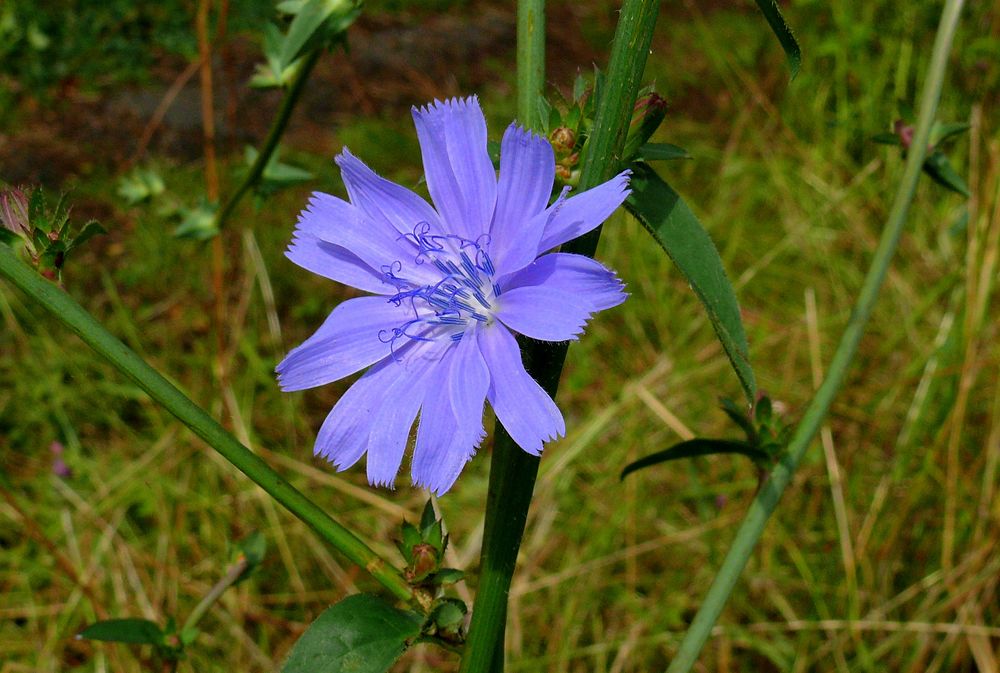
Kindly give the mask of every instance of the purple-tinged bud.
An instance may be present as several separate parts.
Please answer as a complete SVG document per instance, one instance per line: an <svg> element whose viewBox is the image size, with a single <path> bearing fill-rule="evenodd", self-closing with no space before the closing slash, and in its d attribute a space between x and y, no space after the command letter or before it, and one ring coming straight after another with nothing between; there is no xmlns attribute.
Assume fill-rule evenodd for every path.
<svg viewBox="0 0 1000 673"><path fill-rule="evenodd" d="M653 92L639 98L636 102L634 107L623 156L627 161L636 156L642 146L646 144L665 118L667 103L665 99Z"/></svg>
<svg viewBox="0 0 1000 673"><path fill-rule="evenodd" d="M904 149L909 149L913 141L914 133L914 127L906 124L903 120L895 120L893 128L894 133L898 136Z"/></svg>
<svg viewBox="0 0 1000 673"><path fill-rule="evenodd" d="M26 236L30 234L29 215L29 204L28 197L22 189L12 188L0 190L0 225L16 234Z"/></svg>

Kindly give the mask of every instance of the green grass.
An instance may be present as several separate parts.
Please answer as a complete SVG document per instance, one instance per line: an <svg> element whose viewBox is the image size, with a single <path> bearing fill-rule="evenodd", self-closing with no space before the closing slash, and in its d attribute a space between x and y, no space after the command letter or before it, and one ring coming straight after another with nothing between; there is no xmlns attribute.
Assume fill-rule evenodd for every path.
<svg viewBox="0 0 1000 673"><path fill-rule="evenodd" d="M996 472L1000 451L1000 356L992 276L977 280L998 250L997 64L979 64L984 9L968 12L941 108L942 119L979 121L950 153L957 166L979 159L969 177L977 205L967 231L952 231L964 204L929 181L922 182L906 235L845 390L749 565L701 661L706 671L995 671L999 637ZM207 617L182 671L272 671L312 617L347 593L377 588L121 378L8 286L0 286L0 458L15 488L0 507L0 671L38 671L140 671L146 652L73 640L73 633L101 616L182 620L225 569L232 541L260 528L269 540L269 556L257 575L225 596ZM891 151L864 140L897 118L897 98L914 98L937 10L888 2L854 5L800 2L786 8L806 56L801 76L789 85L780 50L754 12L664 6L648 72L673 105L660 137L690 149L694 161L665 165L662 172L689 201L715 238L740 298L759 383L795 420L837 342L885 217L902 162ZM559 397L570 433L547 449L512 594L508 647L513 671L654 671L663 669L709 583L756 483L748 463L719 457L652 468L619 482L622 465L689 435L737 435L715 402L740 390L693 292L635 222L619 214L607 226L598 255L628 282L630 302L599 317L571 352ZM286 350L309 334L347 291L297 268L280 255L309 189L279 194L257 213L248 204L237 219L254 233L225 232L230 386L221 391L214 376L209 248L171 239L172 224L147 208L114 208L109 234L72 262L65 279L72 294L338 518L361 531L388 558L401 515L416 519L426 497L401 478L397 491L371 490L357 468L339 476L310 456L314 431L347 384L287 396L277 390L270 371ZM413 186L420 177L419 155L406 113L350 118L325 131L319 145L344 143L386 175ZM489 461L480 454L441 503L457 565L472 571L466 598L473 592ZM73 185L76 199L114 204L115 177L96 172ZM453 670L455 657L422 646L405 657L398 670ZM300 146L285 154L316 170L323 190L343 192L328 159ZM202 181L199 166L162 164L171 192L197 194ZM495 134L513 109L499 78L481 92ZM589 41L610 35L612 16L600 9L580 18ZM50 443L63 442L73 476L65 481L51 474ZM952 558L945 558L945 529L955 533Z"/></svg>

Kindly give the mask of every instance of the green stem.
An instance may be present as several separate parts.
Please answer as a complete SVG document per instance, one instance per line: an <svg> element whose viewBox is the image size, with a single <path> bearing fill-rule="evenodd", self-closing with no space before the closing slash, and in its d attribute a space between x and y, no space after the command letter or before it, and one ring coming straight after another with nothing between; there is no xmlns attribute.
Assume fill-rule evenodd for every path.
<svg viewBox="0 0 1000 673"><path fill-rule="evenodd" d="M498 672L503 670L503 642L508 595L539 465L539 459L520 450L498 422L495 435L488 492L478 590L461 669L462 673ZM626 0L623 5L612 49L605 92L600 100L590 141L591 147L584 161L580 186L581 191L595 186L608 179L620 168L622 152L641 76L649 50L659 3L655 0ZM525 366L546 392L555 398L568 346L567 342L558 343L530 342L522 345ZM520 73L538 71L537 59L544 59L544 42L524 40L536 46L518 51ZM599 237L598 233L568 243L563 249L593 256ZM519 118L536 120L537 97L519 97ZM534 5L531 1L522 1L521 5ZM525 59L536 59L527 64L520 63Z"/></svg>
<svg viewBox="0 0 1000 673"><path fill-rule="evenodd" d="M545 120L541 119L539 102L544 93L545 65L545 0L520 0L518 4L517 27L517 116L521 124L537 130L543 128Z"/></svg>
<svg viewBox="0 0 1000 673"><path fill-rule="evenodd" d="M11 248L0 244L0 275L22 290L39 306L45 309L81 338L88 345L134 382L214 449L349 559L366 570L400 600L411 600L412 592L404 578L363 542L287 482L258 456L238 441L210 416L107 330L91 315L67 294L41 277L19 259Z"/></svg>
<svg viewBox="0 0 1000 673"><path fill-rule="evenodd" d="M282 100L280 107L261 148L255 160L241 183L221 208L216 217L216 227L221 230L239 203L249 190L257 184L263 174L268 162L275 151L289 121L307 80L323 51L323 48L315 48L302 57L304 59Z"/></svg>
<svg viewBox="0 0 1000 673"><path fill-rule="evenodd" d="M921 170L944 79L948 56L963 2L959 0L948 0L943 10L922 95L915 135L885 228L850 319L829 367L827 375L805 413L791 440L787 451L772 470L749 508L718 573L668 669L668 673L686 673L692 669L723 608L757 543L770 516L829 410L834 398L841 387L856 352L865 326L868 321L903 230Z"/></svg>
<svg viewBox="0 0 1000 673"><path fill-rule="evenodd" d="M226 574L217 582L195 607L182 627L182 633L195 628L207 611L221 596L228 588L238 581L248 567L249 562L245 556L241 556L229 569Z"/></svg>

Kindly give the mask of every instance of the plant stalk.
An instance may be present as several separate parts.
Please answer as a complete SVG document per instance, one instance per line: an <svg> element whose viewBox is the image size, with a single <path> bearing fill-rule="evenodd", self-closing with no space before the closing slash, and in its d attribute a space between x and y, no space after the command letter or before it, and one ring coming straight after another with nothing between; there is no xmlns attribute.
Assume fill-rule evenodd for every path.
<svg viewBox="0 0 1000 673"><path fill-rule="evenodd" d="M503 669L503 645L508 596L537 475L539 458L526 453L517 446L498 422L496 427L487 500L479 583L460 673L500 673ZM605 91L599 103L591 138L591 149L584 160L580 185L581 192L610 178L618 170L639 83L649 51L659 4L657 0L624 0L612 48ZM537 35L522 38L518 36L518 74L535 73L520 83L529 93L519 94L519 118L526 123L530 120L536 124L544 70L544 38ZM522 354L527 370L550 396L555 397L569 342L555 343L531 342L522 344ZM599 230L564 245L564 250L593 256L599 237ZM543 11L539 0L521 0L518 11ZM519 14L519 34L529 22Z"/></svg>
<svg viewBox="0 0 1000 673"><path fill-rule="evenodd" d="M237 440L209 415L106 329L90 314L66 293L44 279L19 259L11 248L0 244L0 275L27 294L36 304L49 312L202 439L326 541L352 561L363 568L397 598L408 601L412 598L412 591L402 575L352 533L291 485L259 457Z"/></svg>
<svg viewBox="0 0 1000 673"><path fill-rule="evenodd" d="M780 498L825 418L836 395L842 386L899 242L920 175L943 84L946 67L963 0L947 0L939 24L922 94L914 140L908 152L904 172L893 202L887 222L848 324L829 367L826 377L806 411L779 463L771 470L751 505L715 578L668 669L668 673L687 673L694 667L698 657Z"/></svg>
<svg viewBox="0 0 1000 673"><path fill-rule="evenodd" d="M304 87L304 86L324 49L317 47L303 56L303 63L290 84L258 155L241 183L219 210L216 217L216 225L219 230L223 228L239 203L246 194L260 179L285 130Z"/></svg>

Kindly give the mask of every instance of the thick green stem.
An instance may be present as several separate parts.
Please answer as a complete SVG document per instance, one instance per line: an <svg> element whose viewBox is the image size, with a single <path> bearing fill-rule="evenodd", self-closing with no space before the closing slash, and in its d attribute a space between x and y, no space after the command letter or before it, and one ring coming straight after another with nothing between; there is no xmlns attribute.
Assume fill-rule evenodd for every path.
<svg viewBox="0 0 1000 673"><path fill-rule="evenodd" d="M521 124L534 129L542 128L545 120L541 119L539 102L544 93L545 65L545 0L520 0L518 4L517 27L517 116Z"/></svg>
<svg viewBox="0 0 1000 673"><path fill-rule="evenodd" d="M752 503L715 579L668 669L668 673L686 673L692 669L709 635L758 541L770 516L826 416L851 364L901 236L920 174L943 83L949 52L963 2L959 0L948 0L943 10L923 90L915 135L885 228L851 316L823 382L805 413L782 459L772 470Z"/></svg>
<svg viewBox="0 0 1000 673"><path fill-rule="evenodd" d="M307 80L323 51L323 48L315 48L304 56L301 66L290 84L262 147L244 179L218 212L216 219L216 227L221 230L233 213L236 207L249 190L257 184L263 174L268 162L275 151L289 121Z"/></svg>
<svg viewBox="0 0 1000 673"><path fill-rule="evenodd" d="M350 560L363 568L397 597L409 601L413 593L404 578L361 540L287 482L258 456L238 441L202 409L108 331L91 315L67 294L41 277L17 257L11 248L0 244L0 274L28 295L36 305L46 310L79 336L87 344L140 387L214 449Z"/></svg>
<svg viewBox="0 0 1000 673"><path fill-rule="evenodd" d="M498 672L503 670L503 641L508 595L537 474L539 459L522 451L498 423L494 442L480 568L480 577L470 630L461 667L462 673ZM659 3L655 0L625 0L612 48L605 92L600 101L582 174L580 191L591 188L611 177L621 167L621 156L641 76L649 50ZM525 365L528 371L550 395L555 396L569 343L529 342L522 349ZM528 79L530 87L543 78L543 71L535 61L522 65L522 59L544 59L544 42L524 40L535 48L519 50L519 72L539 72L538 80ZM593 256L599 237L598 233L566 244L563 249ZM519 118L537 121L537 94L519 97ZM537 6L535 1L522 1L522 5Z"/></svg>

